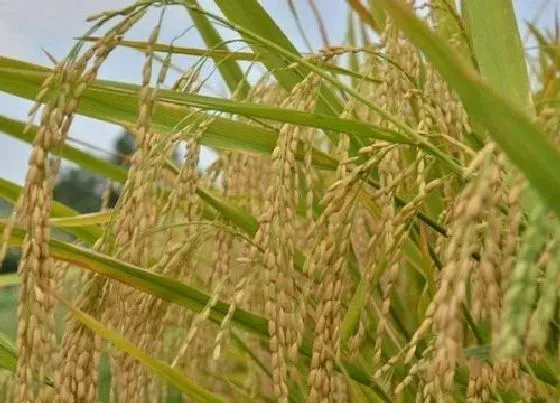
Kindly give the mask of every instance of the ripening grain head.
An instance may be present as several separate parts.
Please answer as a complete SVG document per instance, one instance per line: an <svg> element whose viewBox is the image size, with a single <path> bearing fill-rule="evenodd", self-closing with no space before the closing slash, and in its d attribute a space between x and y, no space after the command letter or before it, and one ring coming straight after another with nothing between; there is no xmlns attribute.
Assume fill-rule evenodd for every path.
<svg viewBox="0 0 560 403"><path fill-rule="evenodd" d="M527 60L515 57L516 20L507 19L509 0L495 0L483 14L470 4L464 11L442 1L381 0L370 8L352 1L346 44L328 42L318 2L310 1L326 48L297 56L270 17L255 0L244 0L245 12L225 1L216 1L225 18L198 9L195 2L141 2L91 18L106 33L85 38L51 70L25 69L9 59L0 59L6 79L33 87L31 120L26 129L34 138L26 177L11 218L1 223L4 232L0 257L4 257L8 245L22 246L16 351L7 350L16 363L0 374L0 398L5 401L110 402L162 401L180 393L189 401L424 401L491 401L509 398L553 401L558 396L555 374L559 338L556 330L560 261L556 209L544 187L556 180L543 171L540 178L519 150L540 156L552 168L558 158L557 60L549 52L559 41L536 33L541 71L531 105L534 123L515 107L515 99L503 91L484 112L471 99L493 94L492 63L504 65L503 77L510 79ZM73 149L68 139L73 117L79 113L124 126L136 138L127 169ZM100 213L80 215L53 202L53 189L60 174L61 157L83 165L106 178ZM132 85L98 80L99 71L122 45L144 53L141 77L131 77ZM167 13L186 11L206 44L206 50L181 45L180 36L165 44ZM489 24L513 37L505 57L493 47L502 37L480 41L481 30ZM239 32L246 48L235 52L212 26L219 23ZM155 10L160 17L144 39L129 40L129 31ZM207 169L201 169L204 147L211 147L217 158ZM74 234L75 245L55 239L53 227ZM222 79L229 95L217 96L210 86ZM299 3L287 2L300 29ZM58 334L56 311L69 309ZM109 205L111 191L119 191L118 203ZM40 113L39 127L32 126L33 117ZM0 197L10 193L0 182ZM184 54L197 58L189 65ZM522 77L512 81L523 87Z"/></svg>

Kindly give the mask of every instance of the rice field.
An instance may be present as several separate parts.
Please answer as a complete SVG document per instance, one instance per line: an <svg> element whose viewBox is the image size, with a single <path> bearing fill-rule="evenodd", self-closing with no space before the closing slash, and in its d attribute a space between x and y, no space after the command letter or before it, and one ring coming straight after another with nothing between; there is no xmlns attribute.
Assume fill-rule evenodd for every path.
<svg viewBox="0 0 560 403"><path fill-rule="evenodd" d="M0 56L0 90L34 102L28 123L0 116L0 131L32 145L24 186L0 178L0 196L15 206L10 216L1 220L0 262L9 248L21 248L18 279L17 313L4 307L15 300L15 288L0 288L0 400L8 402L431 402L546 402L560 399L559 317L560 247L560 108L560 26L549 32L529 23L534 52L526 53L511 0L470 0L457 7L451 0L349 0L346 43L328 43L328 25L345 21L323 21L316 3L309 0L326 46L309 53L299 52L291 41L298 32L283 32L257 0L215 0L219 14L193 0L144 0L90 17L91 29L51 68ZM67 138L76 115L120 125L134 135L136 145L128 170L75 147ZM70 161L107 179L101 211L83 215L52 199L62 160ZM119 47L143 54L142 76L125 83L100 79L100 70ZM167 14L181 11L202 37L206 48L184 47L161 39ZM144 40L130 40L126 36L155 12L159 17ZM207 91L209 79L220 79L228 91L223 97ZM217 157L206 169L200 169L202 148L212 149ZM234 33L245 48L240 50L221 36L224 28ZM123 189L115 207L108 207L110 186ZM287 1L298 27L299 2ZM192 64L180 65L178 55L191 55ZM182 159L172 157L180 147Z"/></svg>

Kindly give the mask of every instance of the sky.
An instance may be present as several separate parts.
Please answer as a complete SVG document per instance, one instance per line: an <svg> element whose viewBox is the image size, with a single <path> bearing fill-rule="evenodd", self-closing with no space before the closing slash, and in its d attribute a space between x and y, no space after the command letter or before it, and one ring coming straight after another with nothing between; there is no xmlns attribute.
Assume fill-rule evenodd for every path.
<svg viewBox="0 0 560 403"><path fill-rule="evenodd" d="M57 59L64 58L73 43L73 38L86 32L89 26L85 21L86 17L104 10L118 8L131 4L132 0L22 0L16 1L0 0L0 55L45 65L52 65L44 51L47 51ZM0 133L0 177L19 184L23 183L30 149L28 145ZM138 82L141 76L143 56L138 52L121 48L114 53L100 71L100 78L114 80ZM122 130L118 127L88 118L79 117L75 119L70 132L71 137L107 150L111 150L115 139ZM329 39L332 44L342 43L345 36L347 8L345 0L315 0L329 33ZM307 51L285 0L264 0L260 2L300 50ZM322 47L318 27L306 0L294 0L303 26L314 50ZM191 23L183 9L166 13L161 42L168 42L175 36L182 33ZM28 102L0 92L0 115L25 121L30 106ZM514 0L522 35L526 32L524 21L533 19L543 1L539 0ZM140 24L127 35L127 39L146 40L159 15L153 13L146 17L145 23ZM203 47L202 41L195 30L189 30L176 44L191 47ZM554 18L553 8L560 6L560 0L543 0L551 6L540 16L539 25L551 26ZM225 89L221 83L211 83L213 95L224 93ZM183 57L174 61L183 66L189 66L196 59L188 57ZM203 0L199 2L210 11L218 11L211 0ZM202 161L208 163L212 157L209 151L202 156ZM102 157L103 153L85 148L89 152ZM222 29L225 38L230 38L233 34Z"/></svg>

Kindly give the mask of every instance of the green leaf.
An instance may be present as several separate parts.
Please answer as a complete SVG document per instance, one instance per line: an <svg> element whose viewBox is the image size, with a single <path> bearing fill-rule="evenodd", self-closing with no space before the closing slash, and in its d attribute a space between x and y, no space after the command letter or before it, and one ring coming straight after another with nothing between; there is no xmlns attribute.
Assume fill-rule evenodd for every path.
<svg viewBox="0 0 560 403"><path fill-rule="evenodd" d="M260 54L267 69L285 89L290 90L299 82L303 80L311 71L307 66L300 64L296 67L292 66L293 61L286 58L280 53L261 42L246 34L249 32L272 43L287 53L300 58L300 54L284 33L267 13L257 0L238 0L234 2L227 0L214 0L229 22L245 30L245 33L238 29L239 34L243 37L254 52ZM321 114L338 116L342 111L342 106L332 91L327 86L320 86L316 109ZM351 135L351 146L354 152L364 143Z"/></svg>
<svg viewBox="0 0 560 403"><path fill-rule="evenodd" d="M88 225L83 227L76 227L66 228L65 231L75 236L82 241L88 244L93 244L102 234L100 227ZM0 177L0 197L12 203L16 201L21 190L21 186L8 181ZM51 206L51 217L75 217L79 215L79 213L59 202L53 202Z"/></svg>
<svg viewBox="0 0 560 403"><path fill-rule="evenodd" d="M465 2L463 11L468 24L472 47L480 74L496 92L532 118L535 115L531 97L530 84L527 69L527 63L512 4L512 0L497 0L490 3L479 0ZM530 207L538 202L536 194L531 188L523 193L522 204L525 211L529 211ZM475 128L482 122L474 122Z"/></svg>
<svg viewBox="0 0 560 403"><path fill-rule="evenodd" d="M399 2L392 0L379 0L397 24L407 35L426 55L450 86L457 91L471 118L476 119L488 129L489 134L526 176L529 181L553 210L560 213L560 155L550 140L528 117L526 113L504 98L497 94L470 68L450 49L444 40L433 33L415 16L413 12Z"/></svg>
<svg viewBox="0 0 560 403"><path fill-rule="evenodd" d="M16 347L9 337L0 331L0 369L4 369L9 371L16 374L17 358L17 352ZM44 384L49 386L53 386L52 380L47 377L44 378ZM37 373L34 373L34 377L37 379L38 378Z"/></svg>
<svg viewBox="0 0 560 403"><path fill-rule="evenodd" d="M512 3L512 0L469 0L464 3L463 12L466 19L474 52L481 74L496 92L506 98L519 109L528 111L532 108L530 87L525 56Z"/></svg>
<svg viewBox="0 0 560 403"><path fill-rule="evenodd" d="M234 59L226 58L215 59L219 72L228 86L231 93L237 92L240 98L244 99L248 94L250 86L237 62ZM229 51L228 47L223 40L218 32L213 26L205 15L193 11L192 8L186 7L195 25L206 45L210 49L225 52ZM198 7L197 0L186 0L187 5Z"/></svg>
<svg viewBox="0 0 560 403"><path fill-rule="evenodd" d="M59 151L58 147L54 147L52 151L54 155L60 155L69 160L78 164L85 169L111 179L123 183L127 176L127 170L114 164L107 163L103 160L97 157L91 155L67 144L64 144ZM11 119L0 115L0 131L14 138L16 138L29 144L32 144L38 127L31 126L28 131L24 133L25 124L17 120Z"/></svg>
<svg viewBox="0 0 560 403"><path fill-rule="evenodd" d="M137 106L137 95L131 88L127 91L117 90L119 83L101 84L89 87L81 99L78 111L81 115L128 127L135 126ZM277 134L275 130L249 125L229 119L215 117L202 139L202 143L208 146L228 150L238 150L253 153L271 153L276 141ZM25 69L12 69L12 59L0 58L0 90L7 92L16 96L32 100L39 89L42 82L47 76L48 72L39 70L30 65ZM153 118L153 127L164 133L176 130L180 122L185 126L199 118L186 108L159 102L155 107Z"/></svg>
<svg viewBox="0 0 560 403"><path fill-rule="evenodd" d="M256 116L291 123L299 122L304 125L307 117L319 128L326 125L320 123L321 117L290 110L287 114L280 108L263 109L261 105L246 104L236 101L220 100L216 98L182 94L167 90L160 90L159 100L156 104L153 119L153 127L163 133L176 132L179 128L198 121L200 117L187 106L194 106L242 114L249 117L253 111ZM129 127L135 126L138 93L139 87L136 85L100 80L88 88L81 99L78 114ZM220 149L257 153L271 154L276 143L277 130L251 125L234 120L220 117L214 117L201 140L202 144ZM0 57L0 90L27 99L33 100L43 81L49 73L37 69L35 65L29 64L27 69L15 69L11 67L12 59ZM334 170L338 162L331 156L316 149L313 154L313 163L318 168ZM375 127L349 120L348 127L352 133L358 130L366 137L375 136L376 131ZM332 118L345 129L345 119ZM296 154L299 161L303 158L301 150ZM381 134L385 140L387 135ZM282 117L283 111L287 116Z"/></svg>
<svg viewBox="0 0 560 403"><path fill-rule="evenodd" d="M160 376L181 391L187 396L197 402L226 402L225 397L220 396L200 386L181 372L171 367L167 364L159 360L153 358L121 336L107 327L102 323L60 298L58 298L70 311L76 319L129 355Z"/></svg>
<svg viewBox="0 0 560 403"><path fill-rule="evenodd" d="M366 299L370 292L371 291L367 276L362 276L356 290L352 296L348 309L340 325L340 337L342 346L347 346L348 343L351 337L355 333L359 323L361 314L365 306Z"/></svg>
<svg viewBox="0 0 560 403"><path fill-rule="evenodd" d="M220 198L212 193L198 187L197 193L203 201L214 208L226 219L243 230L250 235L254 235L258 229L258 222L252 215L245 211Z"/></svg>
<svg viewBox="0 0 560 403"><path fill-rule="evenodd" d="M156 43L149 45L152 47L153 51L194 56L209 57L213 59L217 62L224 60L245 61L259 61L259 55L252 52L240 51L231 51L228 49L223 49L215 48L205 49L195 48L173 45L169 45L161 43ZM145 52L148 46L148 42L142 41L122 40L117 45ZM84 42L95 42L101 38L97 36L82 36L75 39L86 41Z"/></svg>
<svg viewBox="0 0 560 403"><path fill-rule="evenodd" d="M58 228L69 228L89 226L93 225L104 224L109 222L114 211L110 211L105 211L83 214L78 215L74 217L60 218L51 218L50 222L54 226Z"/></svg>
<svg viewBox="0 0 560 403"><path fill-rule="evenodd" d="M190 110L187 105L279 121L324 129L328 132L334 130L369 139L374 138L405 144L415 144L444 162L453 170L459 173L461 169L450 155L447 155L406 126L408 136L401 135L397 132L382 129L353 120L324 116L303 112L196 95L186 95L171 91L161 90L159 100L155 105L153 120L153 126L161 132L176 132L180 122L185 125L200 118ZM81 99L79 113L88 116L129 127L135 124L138 85L99 80L88 88ZM238 150L246 152L272 153L277 140L277 131L261 127L248 125L235 120L214 117L201 141L208 146L229 150ZM21 97L32 99L47 73L37 71L31 64L29 69L16 70L2 65L10 65L10 59L0 57L0 89ZM316 149L313 151L312 162L316 167L331 170L336 168L337 162L335 158ZM303 159L301 146L296 153L297 160ZM353 94L358 94L347 87Z"/></svg>
<svg viewBox="0 0 560 403"><path fill-rule="evenodd" d="M356 120L346 119L273 106L205 96L193 94L185 94L168 90L158 90L158 100L163 103L189 108L193 107L230 113L239 115L254 119L259 118L285 123L311 127L326 130L345 133L369 140L376 139L408 144L413 143L395 131L382 128ZM105 93L118 97L122 94L135 96L141 88L135 85L100 80L98 86L103 88ZM316 148L313 153L318 153L324 158L330 158ZM332 165L336 161L330 156Z"/></svg>
<svg viewBox="0 0 560 403"><path fill-rule="evenodd" d="M16 355L16 350L15 346L9 339L6 335L0 332L0 368L2 368L15 373L17 360Z"/></svg>
<svg viewBox="0 0 560 403"><path fill-rule="evenodd" d="M211 298L201 291L171 278L156 274L97 252L57 240L52 238L49 242L50 251L53 258L68 262L90 270L166 300L184 306L197 312L201 311ZM250 331L267 335L267 324L265 319L238 308L233 316L234 322ZM224 303L218 303L212 312L211 318L219 322L227 314L229 305ZM24 231L17 228L13 232L10 241L11 246L21 246L24 236ZM4 224L0 222L0 228L4 229Z"/></svg>
<svg viewBox="0 0 560 403"><path fill-rule="evenodd" d="M558 43L556 46L549 42L546 38L536 26L532 23L528 23L528 28L537 41L541 50L546 53L551 60L555 65L557 70L560 70L560 46Z"/></svg>
<svg viewBox="0 0 560 403"><path fill-rule="evenodd" d="M210 301L211 297L202 291L169 277L156 274L97 252L51 238L49 242L49 250L52 257L84 268L106 277L113 279L170 302L181 305L196 312L200 312ZM251 333L264 337L268 337L268 321L264 318L239 308L234 311L231 319L234 324ZM343 362L344 369L351 375L352 379L374 390L381 396L386 396L384 392L376 385L369 374L348 362ZM219 324L228 313L229 309L229 304L219 301L211 310L209 319ZM25 235L23 230L15 228L9 241L9 246L21 246ZM305 338L299 352L305 356L310 357L312 342ZM0 231L4 230L4 224L0 222ZM385 401L390 402L387 397Z"/></svg>
<svg viewBox="0 0 560 403"><path fill-rule="evenodd" d="M0 275L0 289L5 287L9 287L17 285L19 285L21 281L18 275L14 273L10 274L6 274Z"/></svg>
<svg viewBox="0 0 560 403"><path fill-rule="evenodd" d="M238 0L234 2L226 0L214 0L217 5L228 20L249 30L260 36L269 40L291 53L299 55L295 47L284 33L256 0ZM245 38L248 45L252 48L255 53L261 55L263 62L271 74L273 74L280 84L289 91L307 75L305 72L287 68L291 62L285 60L282 56L262 45L254 42L249 38ZM194 13L199 10L193 9Z"/></svg>

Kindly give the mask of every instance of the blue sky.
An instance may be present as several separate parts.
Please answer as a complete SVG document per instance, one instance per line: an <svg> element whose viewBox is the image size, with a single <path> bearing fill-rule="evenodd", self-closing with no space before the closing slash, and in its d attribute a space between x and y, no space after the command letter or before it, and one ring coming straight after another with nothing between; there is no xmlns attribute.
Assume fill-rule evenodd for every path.
<svg viewBox="0 0 560 403"><path fill-rule="evenodd" d="M0 54L41 64L51 65L42 49L48 50L55 58L63 58L72 45L72 38L84 33L88 27L85 18L93 13L130 4L131 0L22 0L16 1L0 0ZM23 183L30 147L0 133L0 177L19 183ZM100 76L106 79L136 81L141 77L142 55L135 51L120 49L111 56L100 72ZM77 118L71 130L70 136L110 151L120 128L87 118ZM329 38L332 44L342 43L346 27L347 6L344 0L315 0L320 9L329 33ZM305 52L305 48L285 0L262 0L262 4L299 48ZM542 3L548 3L547 11L541 14L539 24L550 26L554 19L553 9L559 5L558 0L515 0L515 4L522 32L525 32L523 21L532 19ZM24 120L30 103L0 92L0 115ZM316 23L306 0L295 0L304 28L315 49L322 47ZM162 34L162 41L168 41L191 24L183 10L166 13L166 29ZM141 24L131 32L127 38L145 40L158 16L153 14L146 17L153 22ZM202 47L202 43L195 30L191 30L176 43L192 47ZM211 82L211 91L222 94L225 90L219 82ZM188 67L195 59L183 56L175 62ZM216 12L211 0L200 2ZM204 161L210 161L210 154L205 154ZM225 37L232 37L227 32Z"/></svg>

